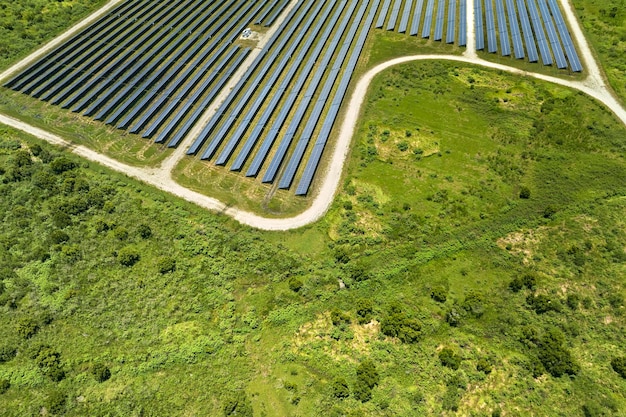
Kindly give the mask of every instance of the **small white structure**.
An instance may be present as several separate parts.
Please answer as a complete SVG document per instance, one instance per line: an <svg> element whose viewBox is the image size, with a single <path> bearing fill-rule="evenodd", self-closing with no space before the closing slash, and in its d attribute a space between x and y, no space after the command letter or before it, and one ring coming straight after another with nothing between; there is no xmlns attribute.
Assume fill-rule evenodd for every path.
<svg viewBox="0 0 626 417"><path fill-rule="evenodd" d="M252 32L253 31L249 28L245 28L247 29L244 29L241 36L243 37L241 38L249 38L251 36Z"/></svg>

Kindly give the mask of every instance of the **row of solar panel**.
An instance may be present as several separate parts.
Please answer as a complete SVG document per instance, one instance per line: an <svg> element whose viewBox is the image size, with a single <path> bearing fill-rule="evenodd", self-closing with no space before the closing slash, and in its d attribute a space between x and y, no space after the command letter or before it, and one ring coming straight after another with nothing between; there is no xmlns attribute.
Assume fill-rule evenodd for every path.
<svg viewBox="0 0 626 417"><path fill-rule="evenodd" d="M212 2L176 0L172 1L158 1L142 0L137 2L127 1L55 50L9 81L6 85L11 88L75 111L135 133L143 132L143 137L155 137L158 143L169 141L169 146L176 147L250 52L232 45L244 28L254 21L269 26L288 4L288 0L275 0L269 4L231 0Z"/></svg>
<svg viewBox="0 0 626 417"><path fill-rule="evenodd" d="M506 0L506 8L503 0L479 0L475 3L476 25L476 49L481 50L485 49L485 32L487 39L487 52L492 53L498 52L497 37L500 41L500 53L504 56L511 56L511 51L509 33L510 28L513 44L513 52L516 59L525 59L524 45L530 62L538 62L537 45L543 65L551 65L556 61L557 68L564 69L569 66L573 72L582 72L582 66L559 7L556 0L517 0L515 5L514 0ZM497 18L497 30L493 7L494 1ZM483 4L485 12L483 16L482 9Z"/></svg>
<svg viewBox="0 0 626 417"><path fill-rule="evenodd" d="M455 42L455 34L458 23L459 29L457 44L461 46L466 46L466 30L467 26L466 5L466 0L437 0L437 6L435 15L435 0L427 0L423 21L422 16L424 9L424 0L418 0L414 8L414 0L404 0L404 7L402 7L403 0L394 0L393 7L390 0L385 0L376 21L375 27L379 29L385 27L389 31L396 30L400 33L407 33L407 27L409 35L414 36L418 35L421 22L422 24L421 38L431 38L436 41L441 41L443 37L444 21L446 29L445 41L450 44ZM434 32L430 29L434 20ZM457 8L460 10L457 19ZM408 26L410 20L412 26Z"/></svg>
<svg viewBox="0 0 626 417"><path fill-rule="evenodd" d="M266 162L268 162L261 182L272 183L279 177L278 188L290 188L308 151L310 143L317 134L315 145L309 157L296 192L299 196L306 194L321 158L322 151L379 6L379 0L369 1L350 0L334 1L300 0L246 73L232 90L187 152L190 156L202 151L200 158L206 160L215 158L215 165L225 165L234 157L230 171L242 171L248 160L252 158L246 169L246 176L258 176Z"/></svg>

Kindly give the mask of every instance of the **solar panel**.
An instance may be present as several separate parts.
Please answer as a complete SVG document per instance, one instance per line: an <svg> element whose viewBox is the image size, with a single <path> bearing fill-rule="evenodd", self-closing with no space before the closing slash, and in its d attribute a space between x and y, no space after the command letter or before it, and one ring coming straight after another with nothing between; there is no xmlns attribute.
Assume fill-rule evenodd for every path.
<svg viewBox="0 0 626 417"><path fill-rule="evenodd" d="M411 26L409 34L412 36L416 36L418 34L420 21L423 8L423 1L425 0L417 0L417 4L413 15Z"/></svg>
<svg viewBox="0 0 626 417"><path fill-rule="evenodd" d="M233 62L217 81L208 94L203 98L180 128L178 128L168 144L169 148L177 147L186 135L196 123L206 109L206 108L215 98L219 93L235 71L249 54L250 50L247 48L240 52Z"/></svg>
<svg viewBox="0 0 626 417"><path fill-rule="evenodd" d="M482 4L482 0L474 0L475 16L475 24L476 46L476 50L484 50L485 45L484 42L484 30L483 21Z"/></svg>
<svg viewBox="0 0 626 417"><path fill-rule="evenodd" d="M311 54L305 66L291 90L276 119L272 125L255 155L251 164L246 173L246 176L257 176L265 159L288 115L294 105L310 75L315 65L319 66L304 95L309 100L321 79L325 69L330 61L338 44L350 21L350 17L356 8L359 0L353 0L350 4L342 20L335 30L333 37L328 45L325 41L330 35L320 38L315 48ZM279 156L281 163L294 135L294 134L289 129L287 133L282 139L276 152L283 155ZM295 118L301 119L304 114L303 105L302 101L291 121L293 125ZM329 46L322 58L318 64L318 59L325 46ZM274 169L278 170L278 166Z"/></svg>
<svg viewBox="0 0 626 417"><path fill-rule="evenodd" d="M331 107L321 128L306 165L295 192L296 195L306 195L309 189L316 171L320 162L322 154L335 121L350 81L368 34L368 29L371 25L374 17L374 12L378 5L378 0L376 0L373 5L365 25L362 29L338 88L333 99Z"/></svg>
<svg viewBox="0 0 626 417"><path fill-rule="evenodd" d="M460 0L459 11L459 38L458 42L459 46L466 46L467 42L467 5L466 0Z"/></svg>
<svg viewBox="0 0 626 417"><path fill-rule="evenodd" d="M303 4L303 0L300 0L293 9L292 8L285 20L281 24L276 32L272 36L259 54L241 78L233 88L223 103L219 107L208 123L202 130L187 152L188 155L196 154L204 144L213 130L219 122L225 112L237 96L245 83L250 77L255 68L258 66L267 53L267 51L271 48ZM203 156L208 155L206 151Z"/></svg>
<svg viewBox="0 0 626 417"><path fill-rule="evenodd" d="M511 35L513 42L513 46L514 54L516 59L521 59L525 57L522 39L516 13L515 6L513 0L506 0L506 6L508 14L509 25L511 29Z"/></svg>
<svg viewBox="0 0 626 417"><path fill-rule="evenodd" d="M223 141L226 135L243 110L248 104L251 99L274 63L276 57L272 55L272 59L267 61L253 79L252 79L228 117L220 127L219 131L214 135L201 159L210 159L217 150ZM282 51L293 36L296 39L303 39L296 32L292 31L279 37L279 41L276 45L276 51ZM312 7L314 2L308 2L300 11L296 16L292 27L299 27ZM318 2L314 13L310 13L309 22L313 22L319 10L323 4ZM272 51L267 54L272 54ZM289 53L285 55L289 56Z"/></svg>
<svg viewBox="0 0 626 417"><path fill-rule="evenodd" d="M487 41L488 53L495 53L497 50L496 36L495 21L493 10L492 0L485 0L485 15L486 19Z"/></svg>
<svg viewBox="0 0 626 417"><path fill-rule="evenodd" d="M383 27L384 23L384 22L389 11L390 3L391 5L391 0L385 0L382 7L375 27L379 29Z"/></svg>
<svg viewBox="0 0 626 417"><path fill-rule="evenodd" d="M428 0L425 17L424 18L424 25L422 31L422 38L426 38L430 37L431 26L433 18L434 0Z"/></svg>
<svg viewBox="0 0 626 417"><path fill-rule="evenodd" d="M402 3L402 0L395 0L391 13L389 21L387 26L387 30L394 30L397 22L397 20Z"/></svg>
<svg viewBox="0 0 626 417"><path fill-rule="evenodd" d="M501 51L502 56L510 56L511 52L510 48L510 44L508 30L503 2L502 0L496 0L496 9L498 25L498 29L500 41Z"/></svg>
<svg viewBox="0 0 626 417"><path fill-rule="evenodd" d="M522 30L529 61L532 62L538 62L538 53L536 47L534 36L532 31L524 0L517 0L517 7L521 22Z"/></svg>
<svg viewBox="0 0 626 417"><path fill-rule="evenodd" d="M123 24L125 20L124 14L135 14L137 9L141 9L150 0L144 0L135 4L128 2L123 4L99 19L91 26L73 36L66 42L62 44L11 79L5 86L19 90L43 73L48 71L53 65L65 65L66 62L70 62L99 41L110 35L110 31L125 27ZM85 42L85 39L91 39L93 42ZM79 46L73 46L79 41ZM64 57L59 60L60 56ZM68 50L72 51L68 54Z"/></svg>
<svg viewBox="0 0 626 417"><path fill-rule="evenodd" d="M555 0L549 0L548 3L555 19L564 48L572 70L575 72L581 72L583 69L570 35L560 10Z"/></svg>
<svg viewBox="0 0 626 417"><path fill-rule="evenodd" d="M530 21L531 21L539 48L543 64L546 65L552 65L552 59L549 48L543 29L541 22L534 0L526 0L530 14Z"/></svg>
<svg viewBox="0 0 626 417"><path fill-rule="evenodd" d="M338 77L341 70L341 66L348 54L358 29L367 9L367 3L363 3L359 9L355 18L348 32L348 36L344 42L335 60L333 68L327 77L313 109L307 121L289 161L279 181L278 187L282 189L289 188L291 184L313 134L320 117ZM363 26L368 31L371 24ZM263 181L266 182L265 176Z"/></svg>
<svg viewBox="0 0 626 417"><path fill-rule="evenodd" d="M265 87L248 109L247 113L230 137L224 148L216 160L216 165L225 165L239 143L243 135L266 99L273 87L281 76L292 56L305 38L301 36L297 36L289 43L287 51L275 67L270 76L265 82ZM318 15L323 6L323 2L317 2L317 8L310 14L309 19L305 22L304 27L311 27L317 18L318 21L316 26L308 31L307 37L314 37L320 31L322 26L330 14L334 5L333 3L329 3L319 19ZM279 50L283 51L283 46L278 46ZM288 37L285 37L285 42L287 42ZM300 24L300 22L296 22L296 26Z"/></svg>
<svg viewBox="0 0 626 417"><path fill-rule="evenodd" d="M407 0L404 7L403 12L399 26L398 31L400 33L404 33L406 32L410 16L413 4L413 0Z"/></svg>
<svg viewBox="0 0 626 417"><path fill-rule="evenodd" d="M353 0L332 39L328 45L323 45L328 47L321 60L317 64L317 69L306 90L293 116L285 134L279 144L277 149L263 178L263 182L271 182L273 181L295 135L297 128L305 114L309 104L329 64L350 21L351 16L358 4L358 0ZM254 159L245 176L254 176L258 175L259 170L265 159L265 154L267 151L266 144L272 144L276 137L284 121L284 117L281 121L281 116L285 117L291 109L286 103L278 119L274 122L262 144L261 148ZM295 102L296 96L289 95L288 102L292 99L291 106Z"/></svg>
<svg viewBox="0 0 626 417"><path fill-rule="evenodd" d="M450 44L454 43L455 37L455 30L456 24L455 26L456 16L456 8L457 0L448 0L448 13L447 24L446 43Z"/></svg>
<svg viewBox="0 0 626 417"><path fill-rule="evenodd" d="M567 62L564 55L562 47L554 26L552 18L545 0L538 0L540 10L552 49L558 68L561 69L567 68Z"/></svg>
<svg viewBox="0 0 626 417"><path fill-rule="evenodd" d="M445 0L438 0L437 7L437 13L435 29L434 36L434 41L441 41L443 36L443 28L445 12Z"/></svg>

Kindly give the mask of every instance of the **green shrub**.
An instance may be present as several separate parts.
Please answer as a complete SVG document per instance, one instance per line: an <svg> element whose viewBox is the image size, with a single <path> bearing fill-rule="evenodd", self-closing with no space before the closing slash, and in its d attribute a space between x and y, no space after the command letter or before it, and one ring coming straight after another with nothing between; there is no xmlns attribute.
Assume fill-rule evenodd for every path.
<svg viewBox="0 0 626 417"><path fill-rule="evenodd" d="M370 322L372 318L373 308L373 302L369 299L361 298L356 301L356 312L359 324L364 324Z"/></svg>
<svg viewBox="0 0 626 417"><path fill-rule="evenodd" d="M572 310L577 310L579 306L580 301L580 297L576 294L572 293L567 294L566 302L567 306Z"/></svg>
<svg viewBox="0 0 626 417"><path fill-rule="evenodd" d="M291 277L289 280L289 286L290 290L297 293L298 292L302 289L303 285L303 283L299 278L295 277Z"/></svg>
<svg viewBox="0 0 626 417"><path fill-rule="evenodd" d="M0 379L0 395L3 394L8 391L11 385L9 380L5 379Z"/></svg>
<svg viewBox="0 0 626 417"><path fill-rule="evenodd" d="M152 232L151 228L147 225L146 224L142 224L140 225L139 225L137 230L139 235L140 236L144 239L147 239L151 237L152 236Z"/></svg>
<svg viewBox="0 0 626 417"><path fill-rule="evenodd" d="M626 357L616 357L611 360L611 365L614 371L620 376L625 379L626 379Z"/></svg>
<svg viewBox="0 0 626 417"><path fill-rule="evenodd" d="M332 385L333 395L336 398L341 399L348 398L350 394L349 388L347 383L344 378L338 378L333 381Z"/></svg>
<svg viewBox="0 0 626 417"><path fill-rule="evenodd" d="M530 294L526 300L528 305L532 309L538 314L542 314L546 313L550 311L560 312L562 308L560 301L549 296L545 294L533 295L535 294Z"/></svg>
<svg viewBox="0 0 626 417"><path fill-rule="evenodd" d="M127 267L131 267L137 263L140 259L140 254L134 249L130 247L125 247L120 250L118 254L118 260L120 264Z"/></svg>
<svg viewBox="0 0 626 417"><path fill-rule="evenodd" d="M114 237L120 241L124 241L128 239L129 234L127 229L123 227L117 227L113 232Z"/></svg>
<svg viewBox="0 0 626 417"><path fill-rule="evenodd" d="M490 374L492 370L492 365L490 361L485 358L482 358L477 361L477 363L476 367L477 371L481 372L485 374Z"/></svg>
<svg viewBox="0 0 626 417"><path fill-rule="evenodd" d="M531 193L530 189L526 186L521 186L520 189L519 198L524 199L529 199L531 194Z"/></svg>
<svg viewBox="0 0 626 417"><path fill-rule="evenodd" d="M49 237L50 241L54 244L60 244L69 241L70 238L68 234L60 230L54 230L50 233Z"/></svg>
<svg viewBox="0 0 626 417"><path fill-rule="evenodd" d="M421 324L415 319L410 318L402 311L401 311L399 306L392 306L387 314L381 319L381 331L385 336L396 337L405 343L414 343L418 341L421 330Z"/></svg>
<svg viewBox="0 0 626 417"><path fill-rule="evenodd" d="M253 409L251 403L246 394L243 390L232 395L224 401L223 412L225 417L233 416L248 417L253 417Z"/></svg>
<svg viewBox="0 0 626 417"><path fill-rule="evenodd" d="M564 345L565 339L562 333L556 329L549 329L541 338L538 345L538 358L541 362L546 370L554 377L559 377L565 374L574 375L578 373L578 367L574 362L573 358L570 352Z"/></svg>
<svg viewBox="0 0 626 417"><path fill-rule="evenodd" d="M442 365L451 369L456 370L459 368L462 359L453 349L446 347L441 350L438 354L439 359Z"/></svg>
<svg viewBox="0 0 626 417"><path fill-rule="evenodd" d="M102 364L97 364L91 369L92 374L97 382L101 383L106 381L111 378L111 373L109 369L109 368Z"/></svg>
<svg viewBox="0 0 626 417"><path fill-rule="evenodd" d="M343 324L350 324L351 320L349 315L346 313L337 309L333 309L331 312L331 320L334 326L339 326Z"/></svg>
<svg viewBox="0 0 626 417"><path fill-rule="evenodd" d="M360 364L356 371L357 377L354 389L354 395L357 400L363 402L368 402L371 398L373 388L379 384L380 377L375 365L371 360L366 360Z"/></svg>
<svg viewBox="0 0 626 417"><path fill-rule="evenodd" d="M484 300L483 295L474 291L469 291L464 300L461 306L466 312L475 318L479 318L483 315L485 310L484 305Z"/></svg>
<svg viewBox="0 0 626 417"><path fill-rule="evenodd" d="M441 286L436 286L431 292L431 298L436 301L441 303L445 303L447 299L447 291L445 287Z"/></svg>
<svg viewBox="0 0 626 417"><path fill-rule="evenodd" d="M158 260L157 267L159 273L164 274L174 272L176 269L176 260L170 257L164 257Z"/></svg>
<svg viewBox="0 0 626 417"><path fill-rule="evenodd" d="M78 166L74 162L70 161L67 157L62 156L55 159L50 163L50 167L56 175L76 168Z"/></svg>
<svg viewBox="0 0 626 417"><path fill-rule="evenodd" d="M46 406L47 412L54 415L56 414L60 415L64 413L66 406L66 402L67 398L64 392L56 390L51 392L47 399Z"/></svg>
<svg viewBox="0 0 626 417"><path fill-rule="evenodd" d="M25 339L29 339L36 334L39 330L39 324L36 320L31 317L24 317L19 320L17 324L16 329L18 335Z"/></svg>
<svg viewBox="0 0 626 417"><path fill-rule="evenodd" d="M11 360L16 356L17 350L16 348L11 346L5 345L1 346L0 347L0 363L2 363L7 362Z"/></svg>
<svg viewBox="0 0 626 417"><path fill-rule="evenodd" d="M557 212L557 210L555 206L550 205L546 207L543 212L543 217L547 219L553 219L555 215Z"/></svg>

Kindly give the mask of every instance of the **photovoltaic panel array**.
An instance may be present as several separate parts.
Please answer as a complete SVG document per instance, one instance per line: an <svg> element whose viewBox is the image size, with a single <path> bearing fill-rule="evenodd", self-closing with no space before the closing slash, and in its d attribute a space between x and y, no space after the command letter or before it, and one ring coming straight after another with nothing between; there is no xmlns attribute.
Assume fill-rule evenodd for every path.
<svg viewBox="0 0 626 417"><path fill-rule="evenodd" d="M476 48L482 51L485 47L484 37L487 36L487 49L491 54L499 51L502 56L511 56L511 40L513 48L513 54L516 59L523 59L527 58L529 62L539 62L539 55L544 65L555 65L560 69L569 69L574 72L581 72L583 69L568 29L565 23L557 0L477 0L475 4L476 18ZM494 5L497 22L494 18ZM499 38L499 49L497 42Z"/></svg>
<svg viewBox="0 0 626 417"><path fill-rule="evenodd" d="M8 87L115 126L176 147L182 139L179 126L189 130L199 119L204 110L221 89L250 50L233 44L245 28L256 21L271 25L272 16L285 8L289 1L282 0L265 3L252 1L222 0L211 2L199 0L140 0L124 2L65 43L40 59L6 83Z"/></svg>
<svg viewBox="0 0 626 417"><path fill-rule="evenodd" d="M230 92L187 151L188 156L198 154L202 160L210 161L219 166L229 166L230 171L241 171L250 177L259 177L263 183L277 183L279 188L287 189L297 182L296 193L301 196L307 194L321 160L337 116L371 29L379 23L376 19L382 7L380 0L327 0L323 1L300 0L292 10L238 83ZM399 7L396 19L401 21L405 11ZM393 6L389 0L387 7Z"/></svg>
<svg viewBox="0 0 626 417"><path fill-rule="evenodd" d="M385 28L389 31L396 31L400 33L407 33L411 36L419 35L423 38L429 38L435 41L444 41L448 44L456 44L460 46L466 46L467 28L467 21L466 0L392 0L383 0L381 8L376 19L375 28L380 29ZM458 40L456 35L458 32Z"/></svg>

